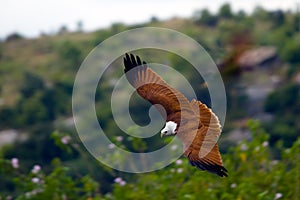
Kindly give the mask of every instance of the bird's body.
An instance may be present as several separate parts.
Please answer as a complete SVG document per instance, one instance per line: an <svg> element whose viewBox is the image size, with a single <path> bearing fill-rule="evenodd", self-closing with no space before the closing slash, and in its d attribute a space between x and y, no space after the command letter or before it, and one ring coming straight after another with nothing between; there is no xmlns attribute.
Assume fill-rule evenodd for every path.
<svg viewBox="0 0 300 200"><path fill-rule="evenodd" d="M222 177L227 175L227 171L223 166L222 160L218 149L217 142L221 132L219 121L215 114L204 104L194 99L190 101L181 93L168 85L161 77L149 68L145 62L142 62L140 57L126 54L124 61L125 71L127 79L136 90L139 95L157 107L157 108L162 115L166 117L166 125L161 132L161 136L172 136L176 135L182 142L184 147L184 154L189 160L192 165L197 167L202 170L206 170ZM164 109L163 111L160 106L156 105L161 105Z"/></svg>

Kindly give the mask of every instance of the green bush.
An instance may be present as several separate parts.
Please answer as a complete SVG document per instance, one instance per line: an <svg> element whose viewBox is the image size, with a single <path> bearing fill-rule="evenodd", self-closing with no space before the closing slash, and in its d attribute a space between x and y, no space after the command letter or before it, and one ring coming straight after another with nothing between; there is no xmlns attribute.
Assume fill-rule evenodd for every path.
<svg viewBox="0 0 300 200"><path fill-rule="evenodd" d="M196 24L210 26L208 27L213 27L217 25L218 20L217 16L212 15L209 11L208 9L204 9L200 11L197 11L195 12L193 17Z"/></svg>
<svg viewBox="0 0 300 200"><path fill-rule="evenodd" d="M299 135L300 128L298 126L300 106L300 87L294 83L290 83L278 89L270 94L267 98L265 102L265 111L266 111L274 115L274 119L270 122L265 124L266 129L270 132L271 138L271 145L275 144L278 140L282 140L285 147L291 146L294 141Z"/></svg>
<svg viewBox="0 0 300 200"><path fill-rule="evenodd" d="M223 5L219 8L218 15L219 17L224 18L229 18L233 17L233 15L230 4L227 3Z"/></svg>
<svg viewBox="0 0 300 200"><path fill-rule="evenodd" d="M284 61L294 64L292 63L300 63L300 44L293 40L289 40L284 46L281 52L281 56Z"/></svg>
<svg viewBox="0 0 300 200"><path fill-rule="evenodd" d="M111 199L225 199L231 200L234 199L265 199L269 200L278 199L296 199L299 188L299 166L300 160L299 155L300 151L300 137L290 149L282 149L282 160L273 160L268 142L268 135L260 127L259 123L250 120L249 125L253 138L251 142L245 140L237 146L230 149L228 153L224 156L224 162L229 171L229 178L220 178L215 175L200 171L194 168L189 165L187 159L184 158L182 164L173 164L164 169L138 176L135 182L124 185L116 183L112 194Z"/></svg>
<svg viewBox="0 0 300 200"><path fill-rule="evenodd" d="M57 52L61 61L60 64L62 64L62 68L63 67L71 69L77 69L79 68L82 61L82 52L80 48L75 44L74 43L69 41L66 41L61 44L60 44L58 49Z"/></svg>
<svg viewBox="0 0 300 200"><path fill-rule="evenodd" d="M26 173L21 173L19 170L18 161L15 157L11 162L16 164L9 165L12 164L7 160L1 160L0 166L3 170L4 167L6 171L14 176L13 181L15 185L18 189L19 194L13 195L6 195L6 199L10 199L13 198L19 200L32 199L30 200L51 199L55 200L64 199L73 199L75 200L80 199L84 200L89 199L100 199L100 193L98 192L99 184L87 175L82 177L78 177L74 178L69 175L70 168L61 165L61 163L58 159L54 159L52 162L54 169L48 174L45 173L42 168L38 165L34 165L30 171ZM0 195L0 198L5 197L5 196Z"/></svg>
<svg viewBox="0 0 300 200"><path fill-rule="evenodd" d="M229 149L227 153L223 155L224 166L229 170L229 177L225 178L221 178L213 174L201 171L196 168L189 165L187 159L183 158L163 169L153 172L128 176L128 174L119 172L115 174L115 179L110 181L113 186L112 191L105 194L100 194L99 189L102 182L97 182L88 175L70 176L71 168L64 166L57 158L52 161L53 170L47 173L39 166L33 166L29 172L25 172L19 169L22 163L18 163L18 159L14 158L10 160L4 159L0 157L0 172L3 177L10 177L13 181L9 188L14 189L14 194L7 191L0 196L2 198L9 196L19 199L103 199L111 200L114 199L220 199L224 200L241 199L245 200L260 199L267 200L288 199L297 199L297 194L300 189L299 178L300 156L300 137L295 141L292 147L287 149L281 148L280 151L279 160L274 159L269 143L269 135L263 130L258 122L250 120L248 124L252 134L252 140L242 142L238 145ZM53 136L57 144L67 151L72 146L76 146L70 138L67 140L68 135L54 133ZM98 170L104 170L100 165Z"/></svg>
<svg viewBox="0 0 300 200"><path fill-rule="evenodd" d="M31 72L27 71L24 74L24 78L23 83L20 89L21 95L25 98L31 97L33 94L39 90L41 90L45 89L45 85L43 79L37 75Z"/></svg>

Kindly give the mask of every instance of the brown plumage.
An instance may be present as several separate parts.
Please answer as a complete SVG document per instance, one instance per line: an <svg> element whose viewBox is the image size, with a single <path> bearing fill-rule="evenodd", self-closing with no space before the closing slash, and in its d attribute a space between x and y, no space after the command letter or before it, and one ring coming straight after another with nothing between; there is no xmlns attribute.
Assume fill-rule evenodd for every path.
<svg viewBox="0 0 300 200"><path fill-rule="evenodd" d="M172 130L166 125L165 132L161 132L163 136L168 135L176 135L182 142L184 146L184 154L189 160L192 166L195 166L202 170L206 170L222 177L227 176L227 171L223 166L222 160L220 154L217 143L216 143L221 133L220 123L216 115L204 104L194 99L191 102L181 93L167 84L162 78L147 66L146 62L142 62L139 56L130 55L126 54L124 58L124 63L126 76L131 85L136 89L138 94L143 98L147 100L154 105L160 104L166 110L164 111L157 107L161 114L166 116L166 122L176 123L175 127L170 125Z"/></svg>

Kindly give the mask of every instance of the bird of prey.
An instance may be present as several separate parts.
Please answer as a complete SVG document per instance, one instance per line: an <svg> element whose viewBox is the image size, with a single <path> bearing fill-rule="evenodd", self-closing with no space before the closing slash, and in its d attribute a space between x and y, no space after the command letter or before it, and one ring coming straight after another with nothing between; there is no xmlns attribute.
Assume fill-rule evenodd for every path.
<svg viewBox="0 0 300 200"><path fill-rule="evenodd" d="M190 101L181 93L166 83L159 75L149 68L146 62L141 60L139 56L130 55L126 53L123 59L125 68L124 72L128 81L136 90L139 95L155 106L160 105L166 110L162 112L163 111L158 107L157 107L161 114L166 115L166 125L161 131L161 137L166 136L177 136L183 144L184 148L184 155L188 158L191 165L197 167L201 170L209 171L222 177L228 177L228 172L223 165L222 159L218 148L217 141L221 133L221 129L219 121L216 115L204 104L194 99Z"/></svg>

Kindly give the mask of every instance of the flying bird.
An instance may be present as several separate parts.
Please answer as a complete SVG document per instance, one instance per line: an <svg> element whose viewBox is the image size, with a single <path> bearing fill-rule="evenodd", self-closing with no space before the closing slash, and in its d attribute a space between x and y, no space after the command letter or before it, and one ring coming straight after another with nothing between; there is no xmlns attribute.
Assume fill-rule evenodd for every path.
<svg viewBox="0 0 300 200"><path fill-rule="evenodd" d="M218 148L217 141L221 133L221 127L217 116L204 104L194 99L190 101L181 93L166 83L159 75L149 68L146 62L141 60L139 56L135 56L132 54L126 54L123 59L125 68L124 72L128 81L136 90L139 95L155 106L162 115L166 117L166 122L165 126L161 131L161 137L166 136L177 136L183 144L184 148L184 155L188 158L191 165L203 170L216 174L222 177L228 177L228 172L223 165L222 159ZM157 105L160 105L165 109L163 110Z"/></svg>

